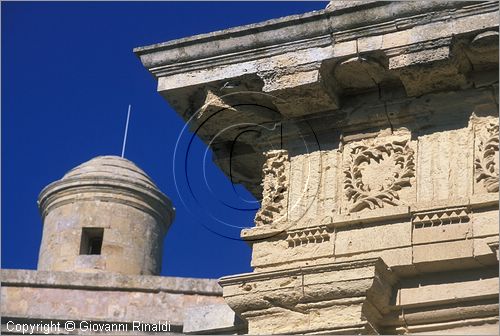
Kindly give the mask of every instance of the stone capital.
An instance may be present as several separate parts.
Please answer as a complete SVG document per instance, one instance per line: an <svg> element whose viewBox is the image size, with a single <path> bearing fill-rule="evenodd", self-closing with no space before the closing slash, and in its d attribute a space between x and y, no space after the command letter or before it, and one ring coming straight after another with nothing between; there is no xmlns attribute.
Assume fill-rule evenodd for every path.
<svg viewBox="0 0 500 336"><path fill-rule="evenodd" d="M249 334L256 333L264 334L289 333L292 329L295 333L326 332L333 334L360 333L378 333L378 323L387 312L397 278L394 274L379 257L362 261L335 263L274 271L246 274L222 278L219 282L222 287L225 300L233 310L248 322Z"/></svg>

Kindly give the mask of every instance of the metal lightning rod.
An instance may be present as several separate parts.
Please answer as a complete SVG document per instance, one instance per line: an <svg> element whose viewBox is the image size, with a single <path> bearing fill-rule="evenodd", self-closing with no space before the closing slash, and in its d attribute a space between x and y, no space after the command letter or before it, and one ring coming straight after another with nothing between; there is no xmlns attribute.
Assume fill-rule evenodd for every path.
<svg viewBox="0 0 500 336"><path fill-rule="evenodd" d="M126 144L128 130L129 124L130 115L131 111L131 106L129 103L127 116L125 130L123 141L122 151L121 155L122 159L124 157Z"/></svg>

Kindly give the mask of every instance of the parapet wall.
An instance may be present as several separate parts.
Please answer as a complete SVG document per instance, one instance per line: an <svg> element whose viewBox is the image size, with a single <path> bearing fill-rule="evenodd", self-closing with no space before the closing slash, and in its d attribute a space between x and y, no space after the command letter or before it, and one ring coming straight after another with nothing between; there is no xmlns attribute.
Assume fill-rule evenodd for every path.
<svg viewBox="0 0 500 336"><path fill-rule="evenodd" d="M34 325L43 321L61 322L72 321L77 323L76 333L85 333L85 329L78 331L78 324L82 321L89 323L108 325L127 324L129 334L138 334L131 330L134 321L146 324L168 323L171 332L182 333L187 311L200 306L213 305L223 305L222 290L216 280L172 277L124 275L107 273L84 274L86 273L18 270L1 270L1 295L2 333L8 331L6 324L9 321ZM65 333L64 327L61 331Z"/></svg>

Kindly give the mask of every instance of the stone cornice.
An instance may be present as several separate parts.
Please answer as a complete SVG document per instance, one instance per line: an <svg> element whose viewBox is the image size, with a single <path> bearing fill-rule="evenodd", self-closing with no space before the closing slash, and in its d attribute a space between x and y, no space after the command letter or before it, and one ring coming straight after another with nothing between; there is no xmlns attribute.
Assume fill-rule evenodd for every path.
<svg viewBox="0 0 500 336"><path fill-rule="evenodd" d="M241 233L241 238L250 242L257 241L289 232L306 229L308 230L325 228L336 228L360 225L366 225L374 223L385 223L397 219L402 220L409 219L416 214L423 212L444 210L452 208L457 208L478 209L498 205L499 197L497 193L490 194L470 195L472 196L456 199L446 199L441 202L423 203L419 203L407 206L401 206L390 208L386 208L364 213L354 213L346 215L339 214L334 216L328 216L324 218L320 222L313 224L308 222L306 227L303 227L304 223L293 224L291 223L284 223L278 227L274 226L262 226L243 229Z"/></svg>
<svg viewBox="0 0 500 336"><path fill-rule="evenodd" d="M312 47L322 47L341 42L369 36L388 33L411 28L415 26L425 24L489 12L497 10L499 4L495 1L479 3L471 1L457 2L452 1L422 2L417 6L410 2L392 2L376 1L341 10L330 11L325 10L306 13L234 28L207 34L203 34L148 46L135 48L134 52L140 57L143 64L157 77L202 69L210 67L237 63ZM430 18L428 13L436 11Z"/></svg>
<svg viewBox="0 0 500 336"><path fill-rule="evenodd" d="M333 263L322 265L317 265L302 267L299 269L294 268L290 269L267 271L268 272L248 273L241 274L234 276L228 276L220 278L219 283L222 286L244 283L248 281L260 281L283 277L299 274L315 274L330 271L337 271L362 267L379 265L378 264L384 262L379 258L369 258L371 259L359 260L351 262Z"/></svg>
<svg viewBox="0 0 500 336"><path fill-rule="evenodd" d="M412 278L401 279L398 285L397 293L393 299L391 311L384 319L383 324L387 329L388 334L392 333L390 328L405 326L410 332L440 330L438 323L450 323L450 325L460 325L461 322L468 321L472 322L476 318L481 318L483 323L491 319L498 321L498 270L496 266L488 268L476 269L468 271L464 270L448 273L440 272ZM460 321L455 319L458 313L460 317ZM450 282L450 278L456 280Z"/></svg>
<svg viewBox="0 0 500 336"><path fill-rule="evenodd" d="M165 224L167 229L173 220L175 215L175 211L169 198L155 188L148 188L143 183L135 182L130 179L116 177L112 178L89 178L79 177L77 178L66 178L52 183L42 190L38 199L38 205L43 219L48 212L59 206L73 202L75 198L79 200L98 200L114 202L129 205L150 213L157 218L160 222ZM115 197L120 194L122 197Z"/></svg>
<svg viewBox="0 0 500 336"><path fill-rule="evenodd" d="M267 272L260 272L222 278L219 282L224 290L224 298L231 308L249 321L249 334L258 329L261 333L280 333L286 326L274 326L279 328L274 330L272 326L266 326L266 321L259 318L270 319L278 316L301 320L307 320L311 317L320 309L330 310L333 314L348 309L353 311L346 316L346 320L323 329L342 333L348 328L358 331L376 331L383 315L389 312L388 308L393 286L398 280L379 257L360 261L327 264ZM318 324L299 324L295 333L307 333L313 331L318 331Z"/></svg>

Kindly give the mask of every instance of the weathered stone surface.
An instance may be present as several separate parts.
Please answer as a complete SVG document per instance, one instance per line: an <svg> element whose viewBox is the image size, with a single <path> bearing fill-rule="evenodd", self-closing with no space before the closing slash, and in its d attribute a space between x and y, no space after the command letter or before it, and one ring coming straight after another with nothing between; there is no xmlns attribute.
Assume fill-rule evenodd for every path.
<svg viewBox="0 0 500 336"><path fill-rule="evenodd" d="M266 153L266 162L263 171L263 194L261 206L255 217L255 222L257 226L262 225L269 225L278 226L283 222L287 220L288 198L289 172L289 167L288 152L280 150L276 150Z"/></svg>
<svg viewBox="0 0 500 336"><path fill-rule="evenodd" d="M131 323L133 321L142 321L146 323L156 323L160 321L168 321L178 332L183 325L185 311L190 307L223 303L221 289L215 280L135 275L127 275L107 273L90 273L14 270L2 270L1 277L2 319L21 319L34 321L42 319L79 321L78 320Z"/></svg>
<svg viewBox="0 0 500 336"><path fill-rule="evenodd" d="M386 316L384 320L385 331L392 333L404 330L414 332L430 333L434 331L439 334L452 334L457 330L463 330L470 334L490 334L498 324L498 306L497 302L498 290L498 268L494 267L471 270L464 270L453 272L441 272L433 274L429 274L401 280L394 304L402 309L401 311L395 310ZM458 320L455 318L458 314L462 318ZM399 327L402 321L404 321L404 327Z"/></svg>
<svg viewBox="0 0 500 336"><path fill-rule="evenodd" d="M448 332L489 333L498 325L498 272L493 271L498 261L498 2L433 2L331 1L326 10L135 49L143 64L158 80L158 91L190 124L201 105L203 114L209 91L217 107L230 111L198 134L213 148L220 168L248 188L262 203L253 227L242 230L241 237L252 245L252 273L221 279L225 299L230 307L249 323L249 333L441 333ZM241 139L228 132L222 141L214 138L219 130L253 121L269 131ZM238 101L272 110L272 114L237 107ZM255 131L255 125L238 130ZM241 149L232 150L234 141Z"/></svg>
<svg viewBox="0 0 500 336"><path fill-rule="evenodd" d="M224 298L233 309L248 321L249 334L262 333L282 333L293 330L297 333L306 333L320 330L330 333L345 333L348 329L355 333L377 330L381 313L387 312L393 285L397 279L380 259L370 259L359 262L337 263L244 275L222 278L220 282L224 289Z"/></svg>
<svg viewBox="0 0 500 336"><path fill-rule="evenodd" d="M338 110L338 118L353 125L353 119L341 116L351 106L351 98L371 90L377 93L403 91L405 97L417 97L437 91L458 90L495 84L495 77L489 80L483 74L494 73L497 66L498 41L493 37L498 26L498 5L494 1L481 3L465 2L427 2L417 5L411 2L376 2L352 2L332 3L327 10L289 17L135 49L142 62L158 80L158 91L187 119L196 113L206 100L199 93L209 91L220 97L227 95L229 86L231 93L265 93L248 98L238 98L246 103L269 107L277 111L279 120L295 119ZM246 141L248 151L246 156L236 157L232 160L241 167L262 161L262 149L258 145L267 141ZM240 175L242 183L259 198L261 194L259 169L255 167ZM259 120L259 113L243 117L226 118L216 126L225 129L236 120ZM215 132L199 134L209 144ZM228 174L228 166L220 156L216 160ZM387 123L387 110L381 109L381 114ZM383 105L387 99L382 96L377 105Z"/></svg>
<svg viewBox="0 0 500 336"><path fill-rule="evenodd" d="M197 306L186 309L184 314L185 318L184 317L183 333L189 334L218 333L231 333L231 334L244 332L246 328L244 324L229 306L225 304L216 304L218 305Z"/></svg>
<svg viewBox="0 0 500 336"><path fill-rule="evenodd" d="M1 284L8 286L59 287L86 289L107 289L120 288L126 291L160 291L184 293L196 293L216 296L222 294L222 290L215 280L211 279L203 279L157 276L139 276L110 273L85 273L41 271L23 270L3 269L1 272Z"/></svg>

